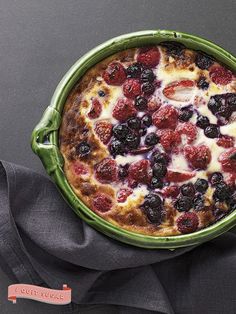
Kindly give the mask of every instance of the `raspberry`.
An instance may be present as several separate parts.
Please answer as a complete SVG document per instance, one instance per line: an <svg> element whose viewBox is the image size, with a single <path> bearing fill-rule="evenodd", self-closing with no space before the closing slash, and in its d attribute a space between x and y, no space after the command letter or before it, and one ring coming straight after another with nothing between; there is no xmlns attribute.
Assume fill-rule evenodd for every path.
<svg viewBox="0 0 236 314"><path fill-rule="evenodd" d="M101 141L105 144L107 144L109 141L112 135L112 124L106 121L100 121L96 123L95 128L95 132Z"/></svg>
<svg viewBox="0 0 236 314"><path fill-rule="evenodd" d="M222 169L226 172L235 173L236 171L236 148L231 148L221 154L219 158L219 162L221 163L222 167Z"/></svg>
<svg viewBox="0 0 236 314"><path fill-rule="evenodd" d="M137 61L145 65L146 66L150 67L154 67L158 65L159 63L160 57L160 53L158 48L156 47L144 47L146 48L141 48L137 57Z"/></svg>
<svg viewBox="0 0 236 314"><path fill-rule="evenodd" d="M193 212L183 213L177 220L176 223L177 223L177 227L180 232L184 234L193 232L197 230L199 223L198 216Z"/></svg>
<svg viewBox="0 0 236 314"><path fill-rule="evenodd" d="M86 166L82 163L78 161L76 161L73 165L73 169L75 174L79 176L80 175L84 175L88 173L88 170Z"/></svg>
<svg viewBox="0 0 236 314"><path fill-rule="evenodd" d="M137 113L137 111L134 106L133 101L129 99L128 99L123 98L119 99L114 108L112 114L113 117L119 121L123 122L129 118L134 117Z"/></svg>
<svg viewBox="0 0 236 314"><path fill-rule="evenodd" d="M88 117L91 119L95 119L99 117L102 111L102 106L98 99L97 98L93 98L92 101L92 105L90 110L88 114Z"/></svg>
<svg viewBox="0 0 236 314"><path fill-rule="evenodd" d="M196 169L205 169L210 162L211 160L211 153L209 148L205 145L200 145L198 146L186 146L184 149L184 154L186 158L192 167Z"/></svg>
<svg viewBox="0 0 236 314"><path fill-rule="evenodd" d="M113 203L111 197L104 193L99 193L95 195L92 201L92 209L96 211L102 212L106 212L110 210L112 207Z"/></svg>
<svg viewBox="0 0 236 314"><path fill-rule="evenodd" d="M233 76L231 71L221 66L216 66L212 67L209 73L210 76L212 81L216 84L222 85L226 85L230 83L232 80L232 78Z"/></svg>
<svg viewBox="0 0 236 314"><path fill-rule="evenodd" d="M121 203L125 202L128 197L128 196L132 194L132 190L129 188L123 188L119 190L117 194L117 200L120 204Z"/></svg>
<svg viewBox="0 0 236 314"><path fill-rule="evenodd" d="M162 193L164 197L170 197L174 198L178 196L179 194L179 187L175 185L171 185L173 186L167 186L162 189Z"/></svg>
<svg viewBox="0 0 236 314"><path fill-rule="evenodd" d="M221 137L217 140L217 145L225 148L229 148L234 146L234 139L231 137L226 135Z"/></svg>
<svg viewBox="0 0 236 314"><path fill-rule="evenodd" d="M95 165L95 176L98 181L102 183L109 183L113 182L117 180L118 172L118 168L115 160L110 158L106 158L102 160L102 161Z"/></svg>
<svg viewBox="0 0 236 314"><path fill-rule="evenodd" d="M195 86L195 82L191 80L180 80L182 81L173 82L164 88L163 93L166 98L177 101L186 102L191 100Z"/></svg>
<svg viewBox="0 0 236 314"><path fill-rule="evenodd" d="M118 86L123 84L126 78L126 73L124 68L121 63L116 62L112 62L114 63L109 64L107 68L104 72L103 74L103 78L108 85L114 85Z"/></svg>
<svg viewBox="0 0 236 314"><path fill-rule="evenodd" d="M146 184L150 183L152 171L150 166L150 162L148 160L144 159L142 160L141 160L131 164L128 170L128 177L129 185L132 185L134 182Z"/></svg>
<svg viewBox="0 0 236 314"><path fill-rule="evenodd" d="M189 122L187 123L183 123L179 124L177 128L177 133L178 131L181 137L182 134L186 135L187 139L187 143L191 143L192 142L196 139L197 135L197 128L193 123Z"/></svg>
<svg viewBox="0 0 236 314"><path fill-rule="evenodd" d="M178 113L176 109L173 106L167 105L163 107L162 107L158 110L154 112L152 116L153 124L157 127L161 129L165 129L166 128L171 129L175 129L177 123L178 117Z"/></svg>
<svg viewBox="0 0 236 314"><path fill-rule="evenodd" d="M171 170L168 169L166 177L166 180L170 182L183 182L188 180L194 177L195 176L195 172L190 172L186 171L182 172Z"/></svg>
<svg viewBox="0 0 236 314"><path fill-rule="evenodd" d="M176 132L170 129L165 129L167 130L162 130L157 133L160 138L160 143L165 150L169 152L170 151L175 147L181 142L181 139L178 132Z"/></svg>
<svg viewBox="0 0 236 314"><path fill-rule="evenodd" d="M134 99L137 96L141 94L141 86L139 82L139 80L131 78L125 81L123 87L123 94L128 98Z"/></svg>

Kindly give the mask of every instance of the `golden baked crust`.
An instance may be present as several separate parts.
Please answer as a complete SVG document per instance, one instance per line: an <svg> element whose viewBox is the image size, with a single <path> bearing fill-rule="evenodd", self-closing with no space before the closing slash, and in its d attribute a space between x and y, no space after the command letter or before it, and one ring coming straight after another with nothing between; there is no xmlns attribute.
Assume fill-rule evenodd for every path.
<svg viewBox="0 0 236 314"><path fill-rule="evenodd" d="M163 126L160 122L160 128L156 127L155 131L164 144L159 143L149 148L149 155L135 154L132 150L121 155L112 156L109 149L110 141L104 145L95 130L99 122L104 122L113 126L120 123L113 115L114 109L119 99L124 97L122 89L124 85L110 85L104 79L104 73L110 64L117 62L126 69L137 60L140 50L136 48L123 51L104 60L89 70L72 90L65 103L59 137L60 141L60 149L65 161L64 170L67 179L77 196L90 208L103 218L111 223L127 230L148 235L167 236L190 232L190 229L179 228L177 221L184 214L184 210L178 210L175 204L179 196L168 196L167 191L170 186L180 187L187 183L195 183L198 178L208 180L213 172L223 172L224 179L230 187L231 199L233 196L235 180L234 170L225 172L221 160L223 152L235 149L235 115L234 111L226 122L224 120L219 128L223 135L229 134L232 141L227 149L217 144L218 139L206 137L201 129L197 126L197 134L193 140L190 129L185 130L186 122L196 126L197 115L206 115L213 124L218 118L208 108L207 104L212 96L219 94L234 94L236 90L236 80L231 72L231 79L226 75L227 84L220 84L211 72L213 68L219 67L223 69L214 59L208 69L201 69L204 65L196 65L197 52L183 48L180 54L171 53L169 46L162 45L154 47L159 50L160 58L158 65L151 67L155 75L155 92L149 96L145 95L151 108L152 102L157 106L157 110L150 109L149 114L155 119L154 113L164 106L170 106L175 108L180 116L181 108L192 105L193 115L188 122L179 119L175 128ZM148 159L156 149L167 153L170 159L167 173L163 180L165 186L161 189L150 189L150 182L138 182L137 186L131 184L128 179L120 180L117 172L125 163L132 164L143 159ZM186 211L197 215L198 223L193 231L201 229L213 223L234 208L233 204L225 200L216 201L213 197L216 187L210 183L204 195L204 206L199 210L192 197L192 207ZM161 210L160 221L152 223L142 206L148 193L155 193L160 196L164 203ZM190 155L185 150L186 146L197 147L203 145L207 146L211 153L210 161L203 167L198 168L185 160L188 158L199 158L197 157L185 157ZM116 177L110 181L99 180L95 174L98 166L105 159L115 160L116 168ZM178 136L172 148L165 148L164 133L168 129L172 129ZM105 199L103 208L97 208L95 200L101 195L106 195L112 203L108 211ZM98 101L102 107L102 112L95 118L91 118L91 109L93 101ZM175 92L177 88L172 82L186 82L194 82L192 87L187 86L187 90ZM117 202L117 196L120 190L126 188L130 193L125 202ZM83 156L78 148L81 143L89 144L89 152ZM199 87L201 79L210 85L205 89ZM148 111L136 113L140 120ZM141 139L140 146L144 146L145 134ZM201 194L196 192L195 198ZM186 174L186 180L182 179ZM149 166L153 168L153 164Z"/></svg>

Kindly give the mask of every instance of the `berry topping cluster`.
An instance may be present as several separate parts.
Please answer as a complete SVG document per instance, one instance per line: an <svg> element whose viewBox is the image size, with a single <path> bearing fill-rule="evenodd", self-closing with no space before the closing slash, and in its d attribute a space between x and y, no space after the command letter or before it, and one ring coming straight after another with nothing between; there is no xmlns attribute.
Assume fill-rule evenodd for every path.
<svg viewBox="0 0 236 314"><path fill-rule="evenodd" d="M236 91L233 86L236 86L236 79L233 73L210 56L200 51L196 52L188 50L182 44L169 41L154 47L147 47L136 49L133 58L116 58L104 67L104 71L97 81L99 86L88 102L86 117L94 132L93 137L99 142L102 155L97 153L98 144L90 141L87 132L73 148L73 156L79 159L81 163L74 163L74 172L77 177L87 176L91 172L95 181L101 184L102 188L95 188L95 192L91 197L91 208L98 213L106 214L119 206L123 209L129 204L143 217L150 228L158 228L166 224L173 227L173 233L184 234L194 232L223 217L230 211L236 209L236 150L235 141L236 133L232 127L236 122ZM179 75L177 80L172 78L171 69L182 72L183 68L190 74ZM90 162L93 170L89 171L83 163ZM113 100L111 95L114 89L118 96ZM130 215L128 219L134 223L134 216ZM102 113L109 109L109 116Z"/></svg>

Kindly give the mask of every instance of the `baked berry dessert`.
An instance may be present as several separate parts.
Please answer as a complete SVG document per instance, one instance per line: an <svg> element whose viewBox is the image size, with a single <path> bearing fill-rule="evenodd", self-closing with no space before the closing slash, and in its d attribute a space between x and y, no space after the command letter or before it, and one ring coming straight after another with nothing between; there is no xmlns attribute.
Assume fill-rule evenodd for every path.
<svg viewBox="0 0 236 314"><path fill-rule="evenodd" d="M193 51L176 42L164 42L156 46L129 49L118 53L102 61L88 71L74 88L67 99L64 109L59 137L60 149L65 161L64 171L69 183L78 197L92 210L104 219L121 228L146 235L167 236L192 233L214 223L236 208L236 147L235 143L236 133L236 75L212 57L200 51Z"/></svg>

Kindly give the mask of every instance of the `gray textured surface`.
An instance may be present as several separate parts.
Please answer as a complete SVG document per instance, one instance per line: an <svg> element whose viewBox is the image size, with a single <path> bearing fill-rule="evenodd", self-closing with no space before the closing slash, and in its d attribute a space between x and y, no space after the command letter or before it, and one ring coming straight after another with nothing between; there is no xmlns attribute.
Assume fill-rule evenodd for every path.
<svg viewBox="0 0 236 314"><path fill-rule="evenodd" d="M206 38L224 47L232 53L236 54L235 36L236 30L236 2L232 0L225 1L215 0L194 0L190 1L182 0L175 1L149 0L112 0L79 0L0 0L0 89L1 95L0 110L0 159L11 161L34 169L44 174L43 167L38 159L31 151L29 143L31 130L40 118L44 109L48 105L53 92L58 82L70 66L83 54L98 44L110 38L121 34L144 29L172 29L192 33ZM57 313L58 308L29 301L20 300L17 307L7 303L6 298L6 288L10 281L0 272L0 313ZM96 309L94 313L100 313Z"/></svg>

